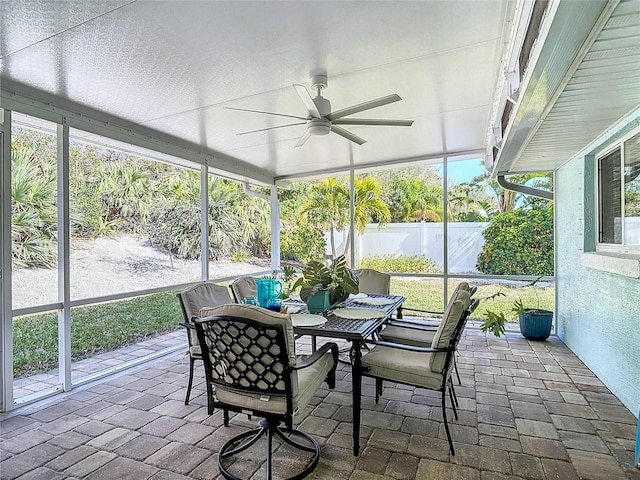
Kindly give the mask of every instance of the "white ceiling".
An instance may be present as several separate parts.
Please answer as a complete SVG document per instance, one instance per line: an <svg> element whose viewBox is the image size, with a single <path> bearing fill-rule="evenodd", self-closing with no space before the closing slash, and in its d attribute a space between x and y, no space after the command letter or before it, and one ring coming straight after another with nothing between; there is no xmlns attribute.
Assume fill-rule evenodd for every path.
<svg viewBox="0 0 640 480"><path fill-rule="evenodd" d="M108 115L109 123L135 130L139 126L177 138L203 152L227 159L248 173L259 171L264 176L280 178L391 161L484 151L489 116L516 2L475 0L471 1L283 2L164 1L4 0L0 4L0 79L3 89L29 95L89 116L96 111ZM293 147L307 128L303 125L238 136L240 132L292 123L293 119L227 110L226 106L276 112L307 117L306 110L291 84L307 84L310 74L327 72L328 88L322 92L336 110L397 92L404 100L358 114L354 118L415 119L412 127L350 126L344 127L368 141L361 147L335 134L311 138L300 148Z"/></svg>
<svg viewBox="0 0 640 480"><path fill-rule="evenodd" d="M121 149L128 142L199 163L207 162L216 172L229 172L229 177L269 184L276 180L407 161L480 157L487 151L487 163L495 174L551 170L559 166L640 103L640 2L636 0L549 0L519 88L518 97L501 139L494 137L506 100L506 83L520 50L534 0L406 1L239 1L1 0L0 5L0 99L16 111L38 107L68 118L72 133L103 144L112 140ZM225 106L307 117L307 111L291 84L308 84L310 75L327 73L329 85L322 94L331 101L333 111L395 93L403 100L353 115L348 118L413 119L412 127L348 126L344 128L368 141L360 146L334 134L311 137L301 148L294 146L306 130L305 124L243 135L237 133L296 123L296 119L229 110ZM501 149L493 159L493 146L497 141Z"/></svg>

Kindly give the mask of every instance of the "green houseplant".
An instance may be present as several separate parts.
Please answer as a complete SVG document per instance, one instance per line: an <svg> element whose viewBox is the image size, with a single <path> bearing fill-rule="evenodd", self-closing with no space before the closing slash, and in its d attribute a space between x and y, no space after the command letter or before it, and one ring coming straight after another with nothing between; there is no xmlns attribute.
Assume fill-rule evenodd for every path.
<svg viewBox="0 0 640 480"><path fill-rule="evenodd" d="M537 283L544 277L540 276L528 284L523 287L532 287L537 300L537 304L535 308L525 306L520 296L513 303L511 309L512 313L518 316L520 331L525 338L532 340L546 340L549 336L551 331L553 318L553 312L540 308L540 298L536 288ZM497 312L488 308L483 315L483 321L480 327L481 331L493 333L497 338L505 333L505 325L508 320L503 312ZM499 292L483 300L489 300L501 296L505 293Z"/></svg>
<svg viewBox="0 0 640 480"><path fill-rule="evenodd" d="M551 331L553 318L553 312L540 308L540 299L537 291L536 284L540 281L543 276L540 276L527 285L532 287L537 300L536 308L526 307L520 298L516 299L513 304L512 310L514 314L518 315L519 319L519 324L522 335L526 338L532 340L546 340L549 336Z"/></svg>
<svg viewBox="0 0 640 480"><path fill-rule="evenodd" d="M342 255L333 260L329 266L319 261L310 261L303 270L303 277L299 278L294 285L294 289L300 287L300 297L307 304L310 311L323 311L347 299L350 294L355 294L359 292L358 279L354 271L346 267L346 258Z"/></svg>

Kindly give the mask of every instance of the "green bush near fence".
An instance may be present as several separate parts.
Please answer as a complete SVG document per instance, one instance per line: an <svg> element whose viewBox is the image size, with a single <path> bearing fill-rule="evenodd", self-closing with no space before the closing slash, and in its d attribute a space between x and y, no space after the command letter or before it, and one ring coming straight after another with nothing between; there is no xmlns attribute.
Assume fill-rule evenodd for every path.
<svg viewBox="0 0 640 480"><path fill-rule="evenodd" d="M161 293L138 298L72 309L71 338L71 360L76 361L140 341L151 336L175 330L182 319L182 314L175 293ZM14 341L14 376L19 377L47 371L58 366L58 325L57 314L51 313L18 317L13 321Z"/></svg>
<svg viewBox="0 0 640 480"><path fill-rule="evenodd" d="M382 272L393 273L436 273L440 271L440 268L435 261L425 256L415 255L411 256L376 255L369 257L363 258L360 263L360 268L368 268L377 270Z"/></svg>

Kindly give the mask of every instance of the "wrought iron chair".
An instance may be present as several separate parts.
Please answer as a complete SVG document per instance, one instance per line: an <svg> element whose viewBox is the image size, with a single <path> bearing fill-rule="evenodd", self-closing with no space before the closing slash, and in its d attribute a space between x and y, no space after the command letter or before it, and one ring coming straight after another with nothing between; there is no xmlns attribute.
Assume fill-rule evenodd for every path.
<svg viewBox="0 0 640 480"><path fill-rule="evenodd" d="M248 276L242 276L235 279L232 283L230 287L236 302L237 303L241 303L245 297L257 297L257 289L254 277Z"/></svg>
<svg viewBox="0 0 640 480"><path fill-rule="evenodd" d="M359 281L359 290L361 293L372 294L389 294L390 290L390 282L391 276L373 269L360 269L355 271Z"/></svg>
<svg viewBox="0 0 640 480"><path fill-rule="evenodd" d="M446 411L446 392L451 383L451 376L454 364L454 355L469 313L470 297L468 291L459 291L447 310L433 339L431 346L421 347L384 341L368 342L375 346L362 359L362 375L376 378L376 403L382 391L383 381L386 380L441 392L441 402L444 424L451 454L456 455L449 429ZM456 420L458 417L453 392L449 389L452 407Z"/></svg>
<svg viewBox="0 0 640 480"><path fill-rule="evenodd" d="M185 320L180 324L187 329L187 333L189 349L188 351L190 362L189 380L185 400L185 405L188 404L193 383L194 365L196 360L202 360L202 355L195 329L193 325L193 319L199 316L199 312L202 308L209 307L213 307L225 304L233 303L228 288L211 282L203 282L187 288L177 294Z"/></svg>
<svg viewBox="0 0 640 480"><path fill-rule="evenodd" d="M264 436L267 441L266 475L268 479L272 479L272 443L274 435L289 445L312 454L308 467L290 479L304 478L315 468L319 460L320 447L313 437L293 428L293 418L303 410L317 389L326 381L331 389L335 387L335 372L338 353L337 344L327 343L310 356L301 360L296 358L293 328L290 315L273 312L256 306L234 304L201 311L207 316L196 320L195 324L203 355L207 384L208 413L212 414L215 407L224 409L224 425L229 426L228 410L262 417L258 428L235 436L224 444L218 453L218 465L223 476L228 479L238 479L229 471L231 458L251 447Z"/></svg>

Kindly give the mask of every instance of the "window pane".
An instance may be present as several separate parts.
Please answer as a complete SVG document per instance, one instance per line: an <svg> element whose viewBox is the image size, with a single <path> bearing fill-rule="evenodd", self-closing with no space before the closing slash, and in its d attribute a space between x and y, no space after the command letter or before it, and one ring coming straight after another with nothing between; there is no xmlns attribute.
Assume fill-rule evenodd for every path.
<svg viewBox="0 0 640 480"><path fill-rule="evenodd" d="M624 245L640 245L640 134L637 134L624 143L624 190L625 200L624 223L625 227L624 232Z"/></svg>
<svg viewBox="0 0 640 480"><path fill-rule="evenodd" d="M375 214L356 238L356 268L370 268L391 273L434 274L442 272L444 263L443 248L444 242L443 219L443 183L441 162L432 161L428 164L418 165L403 168L397 166L383 170L360 170L357 177L369 182L376 182L380 187L379 197L387 208L386 220L379 214Z"/></svg>
<svg viewBox="0 0 640 480"><path fill-rule="evenodd" d="M457 161L451 161L447 164L448 178L447 184L448 192L448 222L447 226L448 242L448 271L453 274L478 273L477 266L477 258L484 246L484 239L483 232L489 225L490 216L498 212L498 204L496 196L491 194L491 190L487 187L485 171L482 160L477 158Z"/></svg>
<svg viewBox="0 0 640 480"><path fill-rule="evenodd" d="M33 124L34 120L24 115L17 115L12 132L11 161L12 259L13 268L12 281L12 301L14 309L55 303L58 297L57 215L57 145L56 126L50 122L38 121L38 129L24 126Z"/></svg>
<svg viewBox="0 0 640 480"><path fill-rule="evenodd" d="M618 244L622 244L621 201L621 163L620 150L617 150L600 159L599 170L599 187L600 207L599 211L600 243Z"/></svg>

